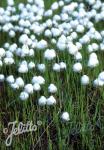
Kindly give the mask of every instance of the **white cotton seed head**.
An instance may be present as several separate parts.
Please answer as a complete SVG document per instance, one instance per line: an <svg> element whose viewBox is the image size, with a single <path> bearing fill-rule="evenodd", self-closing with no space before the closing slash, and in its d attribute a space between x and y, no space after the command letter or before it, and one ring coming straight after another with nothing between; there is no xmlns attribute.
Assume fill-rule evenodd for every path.
<svg viewBox="0 0 104 150"><path fill-rule="evenodd" d="M82 25L78 25L76 29L77 32L79 33L83 33L84 31L84 26Z"/></svg>
<svg viewBox="0 0 104 150"><path fill-rule="evenodd" d="M104 71L100 73L98 77L98 79L99 79L104 82Z"/></svg>
<svg viewBox="0 0 104 150"><path fill-rule="evenodd" d="M24 29L24 33L26 34L30 34L30 30L28 29Z"/></svg>
<svg viewBox="0 0 104 150"><path fill-rule="evenodd" d="M37 67L40 72L45 72L46 69L45 64L38 64Z"/></svg>
<svg viewBox="0 0 104 150"><path fill-rule="evenodd" d="M91 53L90 56L90 58L94 58L97 59L97 57L96 53Z"/></svg>
<svg viewBox="0 0 104 150"><path fill-rule="evenodd" d="M49 18L46 22L46 26L51 28L52 26L52 20L50 19ZM51 9L50 12L52 11Z"/></svg>
<svg viewBox="0 0 104 150"><path fill-rule="evenodd" d="M24 87L24 82L22 78L20 77L18 77L15 82L19 87Z"/></svg>
<svg viewBox="0 0 104 150"><path fill-rule="evenodd" d="M47 104L48 106L55 105L56 104L56 100L53 96L49 96L51 97L47 98Z"/></svg>
<svg viewBox="0 0 104 150"><path fill-rule="evenodd" d="M100 50L103 51L104 51L104 44L102 42L100 45Z"/></svg>
<svg viewBox="0 0 104 150"><path fill-rule="evenodd" d="M17 56L21 56L21 52L22 54L21 49L22 48L17 48L16 53Z"/></svg>
<svg viewBox="0 0 104 150"><path fill-rule="evenodd" d="M98 44L94 43L92 45L93 50L96 51L100 48L99 47Z"/></svg>
<svg viewBox="0 0 104 150"><path fill-rule="evenodd" d="M64 43L59 42L57 43L57 47L60 51L64 51L66 48L66 44Z"/></svg>
<svg viewBox="0 0 104 150"><path fill-rule="evenodd" d="M95 35L95 39L98 40L102 40L102 37L100 33L96 31L94 37Z"/></svg>
<svg viewBox="0 0 104 150"><path fill-rule="evenodd" d="M32 79L32 84L38 83L38 76L34 76Z"/></svg>
<svg viewBox="0 0 104 150"><path fill-rule="evenodd" d="M51 49L47 49L44 54L44 58L48 60L52 60L56 57L56 53L54 49L49 50Z"/></svg>
<svg viewBox="0 0 104 150"><path fill-rule="evenodd" d="M63 34L59 37L58 42L61 44L66 44L67 40L66 36Z"/></svg>
<svg viewBox="0 0 104 150"><path fill-rule="evenodd" d="M8 50L7 52L6 50L6 54L5 54L7 58L11 58L12 57L13 59L13 53Z"/></svg>
<svg viewBox="0 0 104 150"><path fill-rule="evenodd" d="M48 88L48 91L51 93L56 93L57 92L57 88L54 84L50 84Z"/></svg>
<svg viewBox="0 0 104 150"><path fill-rule="evenodd" d="M78 50L82 49L82 44L80 42L76 42L76 47L77 45Z"/></svg>
<svg viewBox="0 0 104 150"><path fill-rule="evenodd" d="M13 83L9 86L11 86L11 88L15 90L19 89L19 86L15 83Z"/></svg>
<svg viewBox="0 0 104 150"><path fill-rule="evenodd" d="M57 43L56 39L52 38L51 41L52 44L56 44Z"/></svg>
<svg viewBox="0 0 104 150"><path fill-rule="evenodd" d="M18 70L19 73L27 73L28 71L28 66L24 64L20 65L20 66Z"/></svg>
<svg viewBox="0 0 104 150"><path fill-rule="evenodd" d="M28 55L33 57L35 54L33 49L31 49L30 48L29 53Z"/></svg>
<svg viewBox="0 0 104 150"><path fill-rule="evenodd" d="M25 84L24 91L30 94L33 94L33 85L31 84L27 84L26 86Z"/></svg>
<svg viewBox="0 0 104 150"><path fill-rule="evenodd" d="M61 35L61 30L57 28L52 28L51 30L53 37L57 37Z"/></svg>
<svg viewBox="0 0 104 150"><path fill-rule="evenodd" d="M7 65L11 65L15 63L13 58L6 58L8 57L4 58L4 63Z"/></svg>
<svg viewBox="0 0 104 150"><path fill-rule="evenodd" d="M9 49L10 44L6 42L4 45L4 48Z"/></svg>
<svg viewBox="0 0 104 150"><path fill-rule="evenodd" d="M64 2L65 1L61 0L58 2L60 7L64 6Z"/></svg>
<svg viewBox="0 0 104 150"><path fill-rule="evenodd" d="M62 121L69 121L70 120L69 113L67 112L63 112L61 116Z"/></svg>
<svg viewBox="0 0 104 150"><path fill-rule="evenodd" d="M100 85L100 87L104 86L104 81L103 81L98 78L94 80L94 83L93 81L94 86L99 87Z"/></svg>
<svg viewBox="0 0 104 150"><path fill-rule="evenodd" d="M81 44L86 44L90 42L90 37L87 35L85 35L79 40Z"/></svg>
<svg viewBox="0 0 104 150"><path fill-rule="evenodd" d="M32 84L33 84L37 83L41 85L41 84L45 84L45 79L41 76L34 76L32 79Z"/></svg>
<svg viewBox="0 0 104 150"><path fill-rule="evenodd" d="M92 45L88 45L88 52L90 53L94 51Z"/></svg>
<svg viewBox="0 0 104 150"><path fill-rule="evenodd" d="M9 32L9 28L7 24L6 23L3 27L3 32Z"/></svg>
<svg viewBox="0 0 104 150"><path fill-rule="evenodd" d="M97 66L98 66L99 62L97 58L95 58L91 57L90 59L89 57L88 66L88 67L93 68Z"/></svg>
<svg viewBox="0 0 104 150"><path fill-rule="evenodd" d="M5 80L5 76L2 74L0 74L0 82L3 82Z"/></svg>
<svg viewBox="0 0 104 150"><path fill-rule="evenodd" d="M26 65L27 67L27 62L28 61L24 60L18 64L22 65Z"/></svg>
<svg viewBox="0 0 104 150"><path fill-rule="evenodd" d="M67 21L69 17L67 13L62 13L61 16L61 20L63 21Z"/></svg>
<svg viewBox="0 0 104 150"><path fill-rule="evenodd" d="M22 55L25 56L29 54L29 48L27 44L24 44L22 47L21 53L21 57Z"/></svg>
<svg viewBox="0 0 104 150"><path fill-rule="evenodd" d="M38 104L41 106L47 105L46 104L47 100L45 96L41 96L38 100Z"/></svg>
<svg viewBox="0 0 104 150"><path fill-rule="evenodd" d="M76 32L72 32L70 36L71 36L72 39L76 39L78 36Z"/></svg>
<svg viewBox="0 0 104 150"><path fill-rule="evenodd" d="M14 76L12 75L11 75L6 78L7 82L11 84L15 82Z"/></svg>
<svg viewBox="0 0 104 150"><path fill-rule="evenodd" d="M51 9L54 10L58 9L58 2L54 2L51 6Z"/></svg>
<svg viewBox="0 0 104 150"><path fill-rule="evenodd" d="M33 0L27 0L28 3L33 3Z"/></svg>
<svg viewBox="0 0 104 150"><path fill-rule="evenodd" d="M76 45L72 44L68 44L68 51L71 55L75 55L78 51L78 49Z"/></svg>
<svg viewBox="0 0 104 150"><path fill-rule="evenodd" d="M47 29L44 34L45 36L50 38L51 36L52 38L52 34L50 30L48 29Z"/></svg>
<svg viewBox="0 0 104 150"><path fill-rule="evenodd" d="M45 84L45 80L42 76L38 76L38 82L41 86L41 84Z"/></svg>
<svg viewBox="0 0 104 150"><path fill-rule="evenodd" d="M46 17L51 17L53 13L54 12L50 9L48 10L44 13L45 18ZM48 24L49 24L49 23L48 22Z"/></svg>
<svg viewBox="0 0 104 150"><path fill-rule="evenodd" d="M88 85L89 83L89 77L87 75L83 75L81 78L81 84L84 85Z"/></svg>
<svg viewBox="0 0 104 150"><path fill-rule="evenodd" d="M5 51L3 48L0 48L0 58L4 57L6 52Z"/></svg>
<svg viewBox="0 0 104 150"><path fill-rule="evenodd" d="M33 62L31 62L28 64L28 68L31 69L35 68L35 63Z"/></svg>
<svg viewBox="0 0 104 150"><path fill-rule="evenodd" d="M53 70L57 72L60 72L61 69L59 64L55 63L53 66Z"/></svg>
<svg viewBox="0 0 104 150"><path fill-rule="evenodd" d="M66 69L66 63L62 62L60 62L59 65L60 65L60 69L63 69L61 70Z"/></svg>
<svg viewBox="0 0 104 150"><path fill-rule="evenodd" d="M82 70L82 64L80 63L75 63L73 66L73 71L76 72L81 72Z"/></svg>
<svg viewBox="0 0 104 150"><path fill-rule="evenodd" d="M24 4L23 3L19 3L18 8L19 10L23 10L24 8Z"/></svg>
<svg viewBox="0 0 104 150"><path fill-rule="evenodd" d="M19 39L19 42L23 44L27 44L28 40L28 36L26 34L22 34Z"/></svg>
<svg viewBox="0 0 104 150"><path fill-rule="evenodd" d="M22 93L21 91L19 98L20 96L21 101L22 99L23 101L28 99L29 98L29 94L27 92L23 91Z"/></svg>
<svg viewBox="0 0 104 150"><path fill-rule="evenodd" d="M40 91L41 89L41 88L40 84L36 83L33 85L34 92L35 91Z"/></svg>
<svg viewBox="0 0 104 150"><path fill-rule="evenodd" d="M53 20L56 21L60 21L61 19L60 15L54 15Z"/></svg>
<svg viewBox="0 0 104 150"><path fill-rule="evenodd" d="M47 44L48 45L46 41L44 40L42 40L37 43L37 48L41 50L42 49L43 49L47 48Z"/></svg>
<svg viewBox="0 0 104 150"><path fill-rule="evenodd" d="M76 60L80 60L78 61L82 60L82 54L79 52L77 52L74 56L75 61Z"/></svg>
<svg viewBox="0 0 104 150"><path fill-rule="evenodd" d="M31 46L32 44L32 40L29 38L27 42L27 45Z"/></svg>
<svg viewBox="0 0 104 150"><path fill-rule="evenodd" d="M9 36L12 38L14 38L16 34L14 34L16 33L12 30L9 31Z"/></svg>
<svg viewBox="0 0 104 150"><path fill-rule="evenodd" d="M13 6L14 4L14 0L7 0L8 6Z"/></svg>

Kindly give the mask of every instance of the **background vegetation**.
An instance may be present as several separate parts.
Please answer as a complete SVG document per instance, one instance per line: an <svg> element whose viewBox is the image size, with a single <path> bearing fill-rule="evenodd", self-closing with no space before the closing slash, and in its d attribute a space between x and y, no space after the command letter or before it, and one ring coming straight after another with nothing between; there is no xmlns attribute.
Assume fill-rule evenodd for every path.
<svg viewBox="0 0 104 150"><path fill-rule="evenodd" d="M104 88L94 88L91 82L89 86L84 87L80 84L80 80L81 74L77 74L72 72L72 68L74 61L72 57L65 52L58 52L58 56L55 61L56 62L64 61L67 65L67 70L58 74L50 70L52 65L45 61L42 56L44 52L38 51L34 59L35 62L41 62L46 64L47 68L46 72L42 76L46 79L46 83L43 87L44 90L32 96L28 100L24 102L20 101L18 97L20 92L14 92L5 82L4 84L0 83L0 137L0 146L1 150L11 149L16 150L34 150L32 149L39 150L104 150ZM12 144L10 148L6 148L5 141L7 135L3 135L3 128L7 126L9 121L15 121L16 119L19 123L21 121L25 123L32 120L36 124L38 119L42 121L42 126L40 126L36 132L29 133L23 134L19 136L14 137ZM58 88L58 92L55 96L57 100L57 105L54 107L42 107L42 108L37 105L37 99L42 95L49 96L47 89L48 86L51 82L56 84ZM88 58L88 54L86 52L86 47L83 47L81 51L82 51L83 55L83 66L84 64L82 75L85 73L91 78L89 79L94 79L98 76L99 72L104 69L104 57L103 53L98 54L100 61L100 66L94 69L88 69L86 66ZM14 40L7 37L9 36L3 33L0 33L0 46L1 48L6 41L11 42L17 42L17 36ZM4 73L5 75L12 74L16 77L18 74L14 71L16 66L12 68L3 67L3 69L0 69L0 73ZM68 111L70 115L70 121L66 123L61 122L60 115L64 111ZM36 70L28 74L24 77L26 81L30 81L32 76L41 74ZM44 0L45 2L46 10L51 5L54 0ZM104 24L103 22L99 24L95 24L98 30L104 29ZM0 0L0 6L6 6L6 0ZM16 0L16 6L20 2L26 3L26 0ZM55 46L50 44L50 48Z"/></svg>

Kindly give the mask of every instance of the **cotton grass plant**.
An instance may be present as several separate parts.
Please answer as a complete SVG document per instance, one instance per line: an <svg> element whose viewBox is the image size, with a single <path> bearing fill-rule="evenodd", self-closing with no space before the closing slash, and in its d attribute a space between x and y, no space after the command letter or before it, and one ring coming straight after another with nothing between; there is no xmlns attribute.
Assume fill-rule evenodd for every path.
<svg viewBox="0 0 104 150"><path fill-rule="evenodd" d="M80 0L79 2L70 0L61 0L57 1L53 0L52 1L34 0L20 1L8 0L0 2L0 87L1 109L1 121L0 126L1 130L8 125L8 122L17 120L16 121L25 123L31 120L35 123L39 120L43 123L42 124L35 133L30 133L15 137L12 142L11 149L33 149L40 150L38 149L61 150L76 150L80 149L97 150L103 149L104 145L103 141L104 127L104 113L103 109L104 105L104 94L103 90L104 84L104 58L104 27L104 2L100 0ZM1 132L1 149L6 149L5 140L6 136Z"/></svg>

